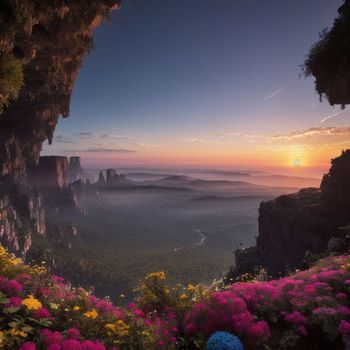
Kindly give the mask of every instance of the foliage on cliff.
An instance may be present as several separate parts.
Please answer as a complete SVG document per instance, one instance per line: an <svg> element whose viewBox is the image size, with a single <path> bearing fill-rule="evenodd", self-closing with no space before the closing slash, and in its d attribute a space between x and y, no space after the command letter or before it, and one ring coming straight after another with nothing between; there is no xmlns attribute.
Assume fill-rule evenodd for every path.
<svg viewBox="0 0 350 350"><path fill-rule="evenodd" d="M320 261L310 269L279 280L264 282L253 281L236 283L225 288L217 286L207 289L195 285L170 287L163 272L150 273L140 284L136 300L125 307L116 307L107 299L99 299L85 289L72 287L61 278L50 274L44 266L27 266L0 247L0 319L2 327L0 331L0 348L9 349L32 350L44 349L53 350L105 350L204 349L207 338L219 331L229 332L239 337L245 349L342 349L350 333L350 256L331 257Z"/></svg>
<svg viewBox="0 0 350 350"><path fill-rule="evenodd" d="M24 80L23 75L23 68L21 62L15 58L13 54L5 54L0 56L0 114L3 110L3 107L8 105L10 101L17 98L21 89L23 85Z"/></svg>
<svg viewBox="0 0 350 350"><path fill-rule="evenodd" d="M320 36L320 40L316 43L312 47L305 62L305 72L306 76L312 76L316 77L315 88L321 99L324 95L331 105L340 104L343 106L350 103L350 72L349 68L350 62L350 1L346 0L344 5L339 10L339 17L335 20L332 30L325 29Z"/></svg>

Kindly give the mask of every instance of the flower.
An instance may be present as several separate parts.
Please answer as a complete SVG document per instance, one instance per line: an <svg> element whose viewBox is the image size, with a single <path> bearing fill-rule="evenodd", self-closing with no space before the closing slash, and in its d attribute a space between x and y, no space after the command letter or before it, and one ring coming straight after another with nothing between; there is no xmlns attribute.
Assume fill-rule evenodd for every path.
<svg viewBox="0 0 350 350"><path fill-rule="evenodd" d="M29 295L28 297L23 300L22 299L22 304L27 307L28 310L38 310L43 307L42 306L41 302L32 295Z"/></svg>
<svg viewBox="0 0 350 350"><path fill-rule="evenodd" d="M50 308L54 310L57 310L59 307L60 306L56 303L49 303Z"/></svg>
<svg viewBox="0 0 350 350"><path fill-rule="evenodd" d="M36 350L36 345L32 342L25 342L17 349L20 350Z"/></svg>
<svg viewBox="0 0 350 350"><path fill-rule="evenodd" d="M62 340L62 336L60 332L56 331L52 331L45 329L41 332L41 334L44 338L47 345L51 344L60 343Z"/></svg>
<svg viewBox="0 0 350 350"><path fill-rule="evenodd" d="M64 350L82 350L82 347L80 342L74 339L67 339L62 342L61 349Z"/></svg>
<svg viewBox="0 0 350 350"><path fill-rule="evenodd" d="M22 305L22 300L18 297L10 297L8 303L6 304L5 305L6 308L14 308L21 307Z"/></svg>
<svg viewBox="0 0 350 350"><path fill-rule="evenodd" d="M242 350L244 349L242 344L238 337L234 336L235 335L225 332L217 332L210 336L210 337L207 342L206 347L207 350Z"/></svg>
<svg viewBox="0 0 350 350"><path fill-rule="evenodd" d="M14 336L19 336L24 338L27 337L27 333L26 333L23 331L13 328L10 330L10 334Z"/></svg>
<svg viewBox="0 0 350 350"><path fill-rule="evenodd" d="M34 317L41 319L45 318L49 318L50 316L50 314L48 310L44 308L41 308L34 313Z"/></svg>
<svg viewBox="0 0 350 350"><path fill-rule="evenodd" d="M93 310L88 311L83 314L86 318L96 319L98 317L98 313L96 309L91 309Z"/></svg>
<svg viewBox="0 0 350 350"><path fill-rule="evenodd" d="M339 330L341 334L345 335L349 335L350 333L350 323L344 320L341 320L339 324Z"/></svg>
<svg viewBox="0 0 350 350"><path fill-rule="evenodd" d="M3 289L6 292L12 294L16 294L20 293L23 289L23 287L18 281L14 280L9 280L4 284Z"/></svg>
<svg viewBox="0 0 350 350"><path fill-rule="evenodd" d="M47 350L61 350L61 348L60 344L54 343L56 344L50 344L47 348Z"/></svg>
<svg viewBox="0 0 350 350"><path fill-rule="evenodd" d="M70 330L69 328L67 332L69 337L69 338L74 339L79 339L81 337L80 332L79 330L74 328L70 328Z"/></svg>

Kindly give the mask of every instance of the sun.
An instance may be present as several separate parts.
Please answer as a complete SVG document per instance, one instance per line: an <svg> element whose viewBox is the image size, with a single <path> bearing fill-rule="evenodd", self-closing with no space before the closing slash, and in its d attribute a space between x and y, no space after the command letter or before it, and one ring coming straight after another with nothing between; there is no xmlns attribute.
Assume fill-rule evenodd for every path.
<svg viewBox="0 0 350 350"><path fill-rule="evenodd" d="M292 165L292 166L297 168L301 166L301 162L299 158L295 158L294 160L293 158Z"/></svg>

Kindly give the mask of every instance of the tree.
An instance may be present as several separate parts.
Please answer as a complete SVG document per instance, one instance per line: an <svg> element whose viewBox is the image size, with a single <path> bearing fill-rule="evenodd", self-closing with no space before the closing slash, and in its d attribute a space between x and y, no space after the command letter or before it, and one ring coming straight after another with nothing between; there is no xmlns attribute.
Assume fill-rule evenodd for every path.
<svg viewBox="0 0 350 350"><path fill-rule="evenodd" d="M304 71L306 76L314 76L316 80L315 83L315 88L321 99L325 96L331 105L339 104L343 106L350 103L350 0L345 0L345 3L338 9L339 15L335 20L331 30L324 29L320 35L320 40L313 45L304 64Z"/></svg>

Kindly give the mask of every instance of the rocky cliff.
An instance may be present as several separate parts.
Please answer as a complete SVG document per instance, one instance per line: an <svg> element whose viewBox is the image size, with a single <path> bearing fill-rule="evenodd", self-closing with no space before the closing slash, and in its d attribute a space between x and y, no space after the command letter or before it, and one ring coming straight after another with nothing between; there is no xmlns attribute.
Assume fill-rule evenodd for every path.
<svg viewBox="0 0 350 350"><path fill-rule="evenodd" d="M81 165L81 157L70 157L69 159L68 178L69 183L73 183L79 180L83 180L87 179L87 177L84 170Z"/></svg>
<svg viewBox="0 0 350 350"><path fill-rule="evenodd" d="M119 7L119 0L98 0L94 1L76 0L69 1L55 0L50 2L31 0L5 0L0 2L0 78L2 82L1 89L6 88L6 79L18 79L19 81L8 81L9 86L15 86L22 89L15 91L0 91L0 224L0 242L24 258L31 246L33 234L44 234L54 231L50 217L66 208L76 207L76 196L72 189L68 187L68 162L67 158L45 157L39 158L43 142L47 140L51 143L55 127L59 116L68 117L70 98L75 80L84 58L93 47L93 29L99 25L101 20L109 15L110 11ZM77 172L77 163L73 159L72 164L75 180L80 176ZM68 222L69 230L74 236L75 230ZM59 225L57 230L63 235L65 230Z"/></svg>
<svg viewBox="0 0 350 350"><path fill-rule="evenodd" d="M329 173L324 176L320 189L304 189L294 194L281 196L274 200L261 203L259 211L259 234L257 240L257 246L262 265L268 269L269 273L275 276L288 270L302 267L306 252L317 254L327 251L329 241L332 237L345 238L345 231L341 228L349 224L350 220L349 202L350 186L349 182L350 174L350 150L344 152L337 158L333 160Z"/></svg>
<svg viewBox="0 0 350 350"><path fill-rule="evenodd" d="M0 55L11 53L22 63L24 75L24 85L17 100L10 103L3 113L0 120L0 176L6 176L17 182L25 178L27 164L32 165L38 163L42 143L47 139L51 142L56 124L60 115L68 117L70 100L74 83L83 60L86 55L93 47L93 30L100 22L102 18L108 16L109 12L119 6L119 0L99 0L95 1L75 0L68 2L64 0L56 0L50 3L32 0L12 1L2 1L0 5Z"/></svg>

